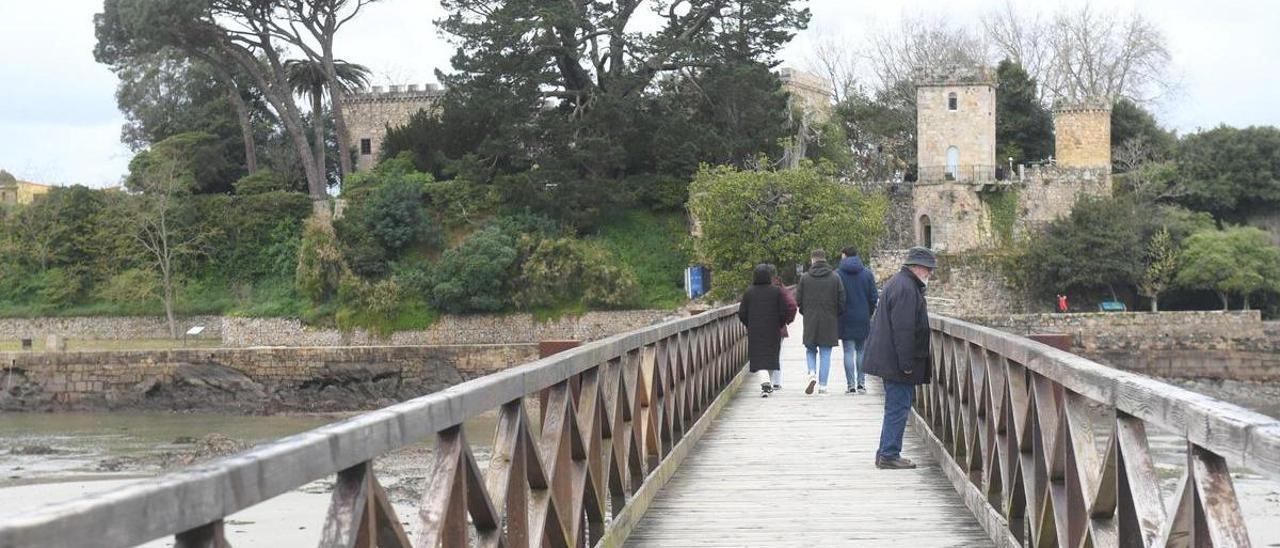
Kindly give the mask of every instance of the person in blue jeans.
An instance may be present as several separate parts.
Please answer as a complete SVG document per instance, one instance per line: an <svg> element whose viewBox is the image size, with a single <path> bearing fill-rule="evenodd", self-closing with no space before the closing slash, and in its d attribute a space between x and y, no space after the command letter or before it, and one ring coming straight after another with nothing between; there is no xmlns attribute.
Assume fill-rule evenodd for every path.
<svg viewBox="0 0 1280 548"><path fill-rule="evenodd" d="M864 385L865 373L863 368L866 354L864 348L870 328L870 320L876 309L878 297L874 274L862 264L855 246L848 246L842 250L840 263L837 271L845 290L845 303L844 312L839 318L839 329L841 344L843 351L843 363L847 387L846 394L866 393Z"/></svg>
<svg viewBox="0 0 1280 548"><path fill-rule="evenodd" d="M885 395L882 431L876 457L876 467L883 469L911 469L917 465L901 456L902 440L916 385L929 384L931 379L930 336L927 307L924 295L928 280L937 263L934 254L926 248L915 247L910 250L901 270L887 282L880 296L879 307L872 320L867 346L866 369L868 374L882 377Z"/></svg>
<svg viewBox="0 0 1280 548"><path fill-rule="evenodd" d="M806 353L809 377L805 389L805 394L812 394L816 385L820 382L819 395L826 395L831 351L838 341L838 321L845 304L844 286L826 260L827 256L824 250L816 249L811 254L810 270L802 276L797 285L796 300L803 319L803 343L806 348Z"/></svg>

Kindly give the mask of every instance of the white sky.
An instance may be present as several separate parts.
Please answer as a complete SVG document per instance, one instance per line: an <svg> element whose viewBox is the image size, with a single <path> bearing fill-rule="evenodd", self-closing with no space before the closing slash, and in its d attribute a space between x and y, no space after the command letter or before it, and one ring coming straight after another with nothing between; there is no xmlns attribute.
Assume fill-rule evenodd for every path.
<svg viewBox="0 0 1280 548"><path fill-rule="evenodd" d="M100 187L119 183L132 154L118 142L122 117L114 105L115 75L93 61L92 15L101 10L101 0L0 1L0 167L23 179L62 184L77 183ZM1166 33L1173 55L1173 76L1181 82L1180 92L1159 106L1160 121L1184 133L1218 125L1280 125L1280 4L1267 0L1119 0L1115 2L1094 2L1099 7L1141 11ZM430 82L436 68L446 70L452 50L431 22L443 15L438 0L385 0L372 6L340 36L339 56L372 68L377 84ZM979 15L1001 4L996 0L961 0L809 0L814 15L809 28L784 50L783 58L789 65L803 67L813 38L828 35L855 45L865 43L867 33L883 26L896 26L902 14L955 17L957 24L976 24ZM1052 11L1062 4L1073 5L1082 1L1052 2L1017 0L1018 9Z"/></svg>

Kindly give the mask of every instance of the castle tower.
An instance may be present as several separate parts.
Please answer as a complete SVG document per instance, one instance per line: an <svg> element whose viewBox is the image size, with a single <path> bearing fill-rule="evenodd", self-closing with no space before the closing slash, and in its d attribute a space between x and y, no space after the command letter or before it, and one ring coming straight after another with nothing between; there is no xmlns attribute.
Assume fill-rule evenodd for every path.
<svg viewBox="0 0 1280 548"><path fill-rule="evenodd" d="M919 70L915 73L917 108L917 163L920 182L994 180L996 163L995 159L996 95L997 84L994 72L988 67L950 67L940 70Z"/></svg>
<svg viewBox="0 0 1280 548"><path fill-rule="evenodd" d="M380 86L373 86L371 90L364 90L347 96L343 106L347 124L349 141L357 150L356 171L367 171L377 164L380 157L382 142L385 137L387 127L396 127L406 125L412 116L421 110L431 110L445 92L435 84L427 84L421 87L415 84L405 85L392 85L386 91Z"/></svg>
<svg viewBox="0 0 1280 548"><path fill-rule="evenodd" d="M1058 166L1066 168L1109 168L1111 164L1111 144L1110 140L1111 128L1111 108L1109 102L1093 100L1070 103L1059 103L1054 110L1055 144L1055 154Z"/></svg>

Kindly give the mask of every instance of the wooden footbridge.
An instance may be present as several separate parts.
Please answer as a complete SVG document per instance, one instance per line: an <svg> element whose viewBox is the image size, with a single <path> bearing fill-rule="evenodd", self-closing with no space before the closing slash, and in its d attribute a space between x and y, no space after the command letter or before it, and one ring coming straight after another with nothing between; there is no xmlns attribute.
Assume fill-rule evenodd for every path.
<svg viewBox="0 0 1280 548"><path fill-rule="evenodd" d="M934 383L920 389L904 453L923 465L917 470L880 471L873 468L881 400L874 384L869 395L803 396L801 350L788 345L783 392L759 399L756 380L744 371L746 345L732 306L616 336L448 389L101 495L32 509L0 509L0 548L131 546L170 536L180 547L225 547L224 518L318 479L336 478L320 544L324 546L847 546L1250 546L1250 535L1232 480L1232 468L1280 478L1280 424L1273 419L1138 375L1124 373L1026 339L950 318L932 318ZM434 437L436 445L416 516L397 515L374 472L376 460L388 452ZM1186 439L1187 458L1176 480L1154 467L1146 432L1150 426ZM499 418L489 460L479 461L460 424L496 408ZM411 540L400 524L416 519L421 531ZM844 384L836 357L832 387ZM1161 482L1177 481L1171 496L1162 493Z"/></svg>

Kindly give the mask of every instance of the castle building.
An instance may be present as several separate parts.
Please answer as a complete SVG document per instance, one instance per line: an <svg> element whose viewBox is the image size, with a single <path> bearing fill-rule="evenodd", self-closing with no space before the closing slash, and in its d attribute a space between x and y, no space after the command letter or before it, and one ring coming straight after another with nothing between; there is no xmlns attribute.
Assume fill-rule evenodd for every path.
<svg viewBox="0 0 1280 548"><path fill-rule="evenodd" d="M778 76L784 90L788 92L793 104L811 115L813 120L817 122L823 122L829 118L833 109L833 102L831 84L826 78L792 68L783 67L778 72Z"/></svg>
<svg viewBox="0 0 1280 548"><path fill-rule="evenodd" d="M356 171L367 171L377 164L380 158L382 145L387 129L406 125L413 115L422 110L433 110L445 91L435 84L410 85L391 85L385 90L380 86L374 86L369 90L357 92L346 97L343 107L350 142L356 147L357 156Z"/></svg>
<svg viewBox="0 0 1280 548"><path fill-rule="evenodd" d="M0 205L24 205L32 203L36 198L48 193L52 188L51 186L28 182L9 177L0 177Z"/></svg>
<svg viewBox="0 0 1280 548"><path fill-rule="evenodd" d="M918 176L911 193L912 224L910 237L898 240L948 253L994 248L1069 213L1081 195L1105 196L1110 194L1110 108L1104 103L1059 104L1054 111L1056 164L1045 166L1001 166L996 157L996 99L998 91L994 71L986 67L970 68L952 67L936 73L916 73Z"/></svg>

